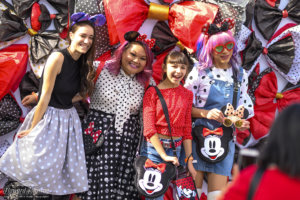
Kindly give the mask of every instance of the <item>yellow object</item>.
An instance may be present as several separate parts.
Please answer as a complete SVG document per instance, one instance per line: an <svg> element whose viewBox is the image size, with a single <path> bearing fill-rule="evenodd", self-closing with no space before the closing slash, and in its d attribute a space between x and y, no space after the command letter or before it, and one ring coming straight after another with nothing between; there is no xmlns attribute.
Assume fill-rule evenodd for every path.
<svg viewBox="0 0 300 200"><path fill-rule="evenodd" d="M282 93L276 93L276 99L282 99L284 96Z"/></svg>
<svg viewBox="0 0 300 200"><path fill-rule="evenodd" d="M34 30L30 28L28 30L28 34L31 36L33 36L37 34L38 33Z"/></svg>
<svg viewBox="0 0 300 200"><path fill-rule="evenodd" d="M165 5L162 5L154 3L150 3L150 5L148 13L148 18L160 20L161 21L168 20L169 12L169 7Z"/></svg>
<svg viewBox="0 0 300 200"><path fill-rule="evenodd" d="M179 40L176 44L180 49L181 51L185 49L185 48L181 42Z"/></svg>

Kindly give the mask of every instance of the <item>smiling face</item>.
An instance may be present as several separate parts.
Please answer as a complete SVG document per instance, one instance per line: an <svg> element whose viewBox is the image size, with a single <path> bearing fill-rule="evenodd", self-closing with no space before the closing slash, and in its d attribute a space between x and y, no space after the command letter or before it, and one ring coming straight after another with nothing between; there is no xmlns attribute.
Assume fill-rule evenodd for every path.
<svg viewBox="0 0 300 200"><path fill-rule="evenodd" d="M233 41L230 41L215 45L212 51L212 56L214 65L218 68L226 69L230 67L230 66L229 62L231 58L233 53L234 43Z"/></svg>
<svg viewBox="0 0 300 200"><path fill-rule="evenodd" d="M127 75L131 75L136 74L143 71L145 67L147 62L147 58L146 53L143 47L140 45L136 43L132 44L130 44L130 46L124 51L122 55L121 66L124 71Z"/></svg>
<svg viewBox="0 0 300 200"><path fill-rule="evenodd" d="M185 76L186 75L188 66L185 64L176 63L168 62L164 67L164 71L166 75L166 79L165 80L169 82L169 84L173 85L175 87L179 86L181 81Z"/></svg>
<svg viewBox="0 0 300 200"><path fill-rule="evenodd" d="M79 54L85 54L91 47L93 43L94 37L94 28L89 25L81 25L83 26L79 26L74 32L70 32L70 37L71 41L70 48L72 52Z"/></svg>
<svg viewBox="0 0 300 200"><path fill-rule="evenodd" d="M229 62L233 54L233 46L232 49L228 48L226 48L226 43L228 46L228 42L225 43L217 45L216 46L212 52L213 61L214 65L218 68L225 68L225 69L230 67ZM216 51L216 49L219 50L217 49L221 46L223 46L222 52Z"/></svg>

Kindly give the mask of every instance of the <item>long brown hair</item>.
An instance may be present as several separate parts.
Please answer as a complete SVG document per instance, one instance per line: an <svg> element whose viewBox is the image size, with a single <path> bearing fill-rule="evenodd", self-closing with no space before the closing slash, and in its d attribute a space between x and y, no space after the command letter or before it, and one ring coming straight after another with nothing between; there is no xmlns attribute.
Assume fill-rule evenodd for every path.
<svg viewBox="0 0 300 200"><path fill-rule="evenodd" d="M90 48L87 52L87 53L81 55L80 60L81 61L80 74L81 79L80 84L80 92L79 92L82 97L84 97L87 95L91 95L92 91L93 91L94 85L93 81L95 76L95 71L93 67L93 62L95 58L95 38L94 36L93 42ZM93 29L95 35L95 28L93 23L89 21L82 21L76 23L70 28L69 32L75 33L78 29L80 27L87 25L91 26ZM68 33L68 41L71 42L71 41Z"/></svg>

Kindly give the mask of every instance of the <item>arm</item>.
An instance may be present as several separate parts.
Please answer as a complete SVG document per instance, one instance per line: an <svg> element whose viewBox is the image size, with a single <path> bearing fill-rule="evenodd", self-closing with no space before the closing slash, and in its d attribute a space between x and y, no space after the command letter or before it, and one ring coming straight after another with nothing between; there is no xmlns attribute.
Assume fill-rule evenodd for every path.
<svg viewBox="0 0 300 200"><path fill-rule="evenodd" d="M186 126L184 130L185 136L184 134L183 141L183 145L185 152L185 157L188 158L189 158L187 164L188 169L192 176L194 180L196 179L196 175L197 173L193 165L192 160L193 162L192 151L192 134L191 136L192 128L192 116L191 114L192 110L193 98L193 94L192 92L188 92L188 94L189 96L187 101L188 103L186 110L186 114L185 118L186 118L185 122Z"/></svg>
<svg viewBox="0 0 300 200"><path fill-rule="evenodd" d="M159 137L157 133L153 135L150 139L151 144L152 144L157 152L161 157L164 161L168 162L172 162L174 165L178 166L179 164L178 158L174 156L168 156L165 151L159 139Z"/></svg>
<svg viewBox="0 0 300 200"><path fill-rule="evenodd" d="M21 138L29 134L29 133L36 125L42 118L48 106L54 86L55 81L57 76L60 72L64 58L62 54L58 52L55 52L50 55L47 61L44 71L44 77L40 100L37 105L36 108L31 126L28 130L21 131L18 135L18 137Z"/></svg>
<svg viewBox="0 0 300 200"><path fill-rule="evenodd" d="M31 93L33 94L28 95L23 98L21 102L23 105L23 106L27 107L31 107L33 105L37 104L38 100L38 94L34 92Z"/></svg>
<svg viewBox="0 0 300 200"><path fill-rule="evenodd" d="M193 102L194 106L192 109L192 117L195 118L202 118L213 119L218 121L222 123L224 117L221 111L217 109L206 110L204 109L194 107L197 106L197 96L201 90L200 88L203 86L203 81L207 81L209 80L204 71L200 71L199 73L197 66L196 68L195 66L189 74L185 83L184 87L193 92L193 97L194 95ZM203 77L206 77L204 80Z"/></svg>
<svg viewBox="0 0 300 200"><path fill-rule="evenodd" d="M72 103L74 103L80 101L84 99L78 92L72 99Z"/></svg>

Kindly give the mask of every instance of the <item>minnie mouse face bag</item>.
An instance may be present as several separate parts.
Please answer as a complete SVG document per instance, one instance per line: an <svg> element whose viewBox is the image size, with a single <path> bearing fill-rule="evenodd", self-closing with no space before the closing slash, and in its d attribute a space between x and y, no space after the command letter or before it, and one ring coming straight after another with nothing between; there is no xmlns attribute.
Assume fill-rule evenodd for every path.
<svg viewBox="0 0 300 200"><path fill-rule="evenodd" d="M166 162L156 164L154 163L149 159L145 156L138 156L135 161L134 163L134 167L136 171L135 181L136 189L137 187L139 193L147 198L156 198L163 195L167 190L169 186L170 181L174 179L176 175L176 166L171 163Z"/></svg>
<svg viewBox="0 0 300 200"><path fill-rule="evenodd" d="M205 161L211 163L216 163L222 161L226 156L229 150L228 145L229 141L233 138L232 134L234 130L230 127L228 127L222 126L213 130L211 130L207 128L202 125L193 128L192 131L193 139L195 140L196 146L196 151L199 157Z"/></svg>

